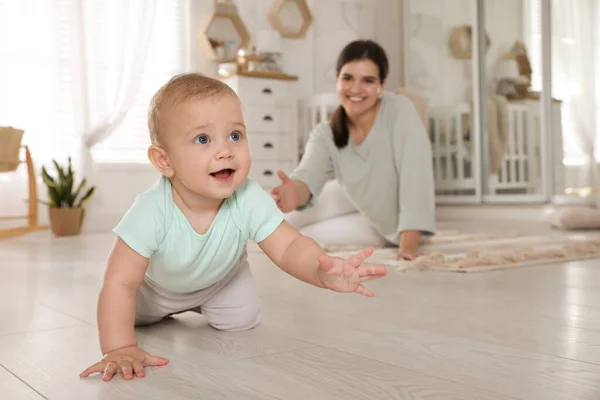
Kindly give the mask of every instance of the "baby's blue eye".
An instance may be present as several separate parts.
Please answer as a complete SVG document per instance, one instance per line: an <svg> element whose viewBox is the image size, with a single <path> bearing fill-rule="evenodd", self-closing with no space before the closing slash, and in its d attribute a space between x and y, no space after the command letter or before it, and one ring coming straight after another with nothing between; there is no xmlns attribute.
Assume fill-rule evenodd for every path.
<svg viewBox="0 0 600 400"><path fill-rule="evenodd" d="M230 138L234 141L239 141L241 139L241 135L237 132L233 132L230 134Z"/></svg>
<svg viewBox="0 0 600 400"><path fill-rule="evenodd" d="M209 141L209 139L207 135L201 135L196 138L195 142L201 144L207 144Z"/></svg>

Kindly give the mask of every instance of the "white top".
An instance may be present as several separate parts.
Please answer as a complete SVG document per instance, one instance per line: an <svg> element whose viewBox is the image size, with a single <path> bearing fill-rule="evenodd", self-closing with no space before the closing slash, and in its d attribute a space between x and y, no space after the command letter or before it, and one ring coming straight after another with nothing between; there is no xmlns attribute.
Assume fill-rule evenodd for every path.
<svg viewBox="0 0 600 400"><path fill-rule="evenodd" d="M315 200L332 172L357 209L371 221L374 226L386 239L395 244L399 244L399 233L409 230L421 231L425 235L435 234L435 197L431 145L422 122L412 102L406 96L384 92L378 115L372 129L362 143L357 146L350 136L347 147L339 149L335 146L331 129L329 123L321 123L315 127L311 133L303 156L299 165L289 177L304 182L308 187Z"/></svg>

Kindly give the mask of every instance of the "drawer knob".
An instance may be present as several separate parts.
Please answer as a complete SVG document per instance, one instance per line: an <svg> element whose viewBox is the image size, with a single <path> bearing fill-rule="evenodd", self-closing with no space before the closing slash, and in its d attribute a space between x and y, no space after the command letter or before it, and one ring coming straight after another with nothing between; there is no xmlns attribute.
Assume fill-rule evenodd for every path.
<svg viewBox="0 0 600 400"><path fill-rule="evenodd" d="M273 174L274 173L270 170L265 170L264 172L263 170L263 175L266 176L272 176Z"/></svg>
<svg viewBox="0 0 600 400"><path fill-rule="evenodd" d="M272 92L273 91L269 88L264 88L262 91L263 94L271 94Z"/></svg>
<svg viewBox="0 0 600 400"><path fill-rule="evenodd" d="M264 143L263 147L267 149L271 149L273 148L273 144L269 142L265 142L267 143Z"/></svg>
<svg viewBox="0 0 600 400"><path fill-rule="evenodd" d="M273 121L273 118L269 115L265 115L263 118L264 121Z"/></svg>

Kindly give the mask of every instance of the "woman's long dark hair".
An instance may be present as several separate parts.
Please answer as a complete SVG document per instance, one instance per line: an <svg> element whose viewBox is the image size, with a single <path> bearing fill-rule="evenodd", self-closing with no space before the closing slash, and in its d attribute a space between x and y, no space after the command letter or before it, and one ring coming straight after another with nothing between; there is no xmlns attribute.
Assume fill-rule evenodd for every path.
<svg viewBox="0 0 600 400"><path fill-rule="evenodd" d="M380 83L384 83L389 71L388 59L386 53L380 45L370 40L356 40L346 45L339 55L336 67L336 73L338 76L344 65L350 62L363 59L368 59L375 63L379 70L379 75ZM337 148L343 148L348 144L349 136L348 122L350 122L344 108L340 105L335 111L331 117L330 124L333 134L334 142Z"/></svg>

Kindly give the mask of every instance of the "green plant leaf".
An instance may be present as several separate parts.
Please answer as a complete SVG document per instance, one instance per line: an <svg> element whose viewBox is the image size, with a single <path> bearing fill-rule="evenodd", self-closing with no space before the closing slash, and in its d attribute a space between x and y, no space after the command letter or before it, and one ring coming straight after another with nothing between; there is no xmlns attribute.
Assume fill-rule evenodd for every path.
<svg viewBox="0 0 600 400"><path fill-rule="evenodd" d="M44 204L50 207L54 207L53 204L50 203L46 201L40 200L38 198L37 202L40 203Z"/></svg>
<svg viewBox="0 0 600 400"><path fill-rule="evenodd" d="M41 173L44 183L48 186L55 186L56 184L53 177L49 175L47 171L43 165Z"/></svg>
<svg viewBox="0 0 600 400"><path fill-rule="evenodd" d="M84 178L80 183L75 191L74 195L73 193L73 198L74 200L80 195L81 191L85 186L86 184L86 178Z"/></svg>
<svg viewBox="0 0 600 400"><path fill-rule="evenodd" d="M53 159L54 160L52 160L58 173L59 177L59 181L64 181L65 179L65 174L63 168L59 165L57 161Z"/></svg>
<svg viewBox="0 0 600 400"><path fill-rule="evenodd" d="M84 203L88 201L91 197L95 191L95 187L91 187L85 194L81 199L77 207L83 207Z"/></svg>
<svg viewBox="0 0 600 400"><path fill-rule="evenodd" d="M48 186L48 194L50 201L51 206L54 207L61 207L61 198L58 192L59 188L52 186Z"/></svg>
<svg viewBox="0 0 600 400"><path fill-rule="evenodd" d="M68 164L62 165L53 159L52 161L58 174L54 178L50 175L44 166L42 166L42 177L44 182L48 189L48 196L49 200L46 204L52 207L58 207L67 208L80 207L95 193L95 188L89 189L81 198L78 204L78 198L83 191L87 183L85 178L80 182L74 190L76 174L72 166L72 158L68 156Z"/></svg>
<svg viewBox="0 0 600 400"><path fill-rule="evenodd" d="M58 182L58 184L53 187L55 190L56 195L58 204L60 204L62 201L62 196L63 198L62 192L63 194L63 189L62 182Z"/></svg>
<svg viewBox="0 0 600 400"><path fill-rule="evenodd" d="M67 176L63 185L61 194L64 202L70 207L72 207L74 202L72 190L73 190L73 181L72 176Z"/></svg>
<svg viewBox="0 0 600 400"><path fill-rule="evenodd" d="M69 186L68 193L72 195L72 190L74 181L75 179L75 175L73 171L72 170L71 157L69 157L68 160L68 171L66 175L66 180L68 183L68 188Z"/></svg>

